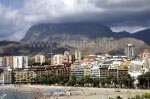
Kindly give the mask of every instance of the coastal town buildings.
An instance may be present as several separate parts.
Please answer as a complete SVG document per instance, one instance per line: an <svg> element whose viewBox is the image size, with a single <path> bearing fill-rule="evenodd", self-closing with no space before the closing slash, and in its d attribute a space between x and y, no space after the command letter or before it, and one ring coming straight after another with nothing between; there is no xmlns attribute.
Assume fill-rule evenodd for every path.
<svg viewBox="0 0 150 99"><path fill-rule="evenodd" d="M67 51L65 51L64 54L57 54L52 57L52 64L55 65L69 64L70 64L74 63L75 59L74 60L74 55L72 55Z"/></svg>
<svg viewBox="0 0 150 99"><path fill-rule="evenodd" d="M141 58L134 59L134 45L130 44L127 47L127 56L121 55L111 55L107 54L95 55L86 55L82 60L81 57L81 52L79 51L75 52L75 55L70 54L68 51L65 51L64 54L56 54L52 56L51 65L39 65L45 63L46 58L42 55L35 55L34 60L35 63L41 63L38 65L36 64L37 65L28 66L28 60L29 60L28 56L6 56L0 57L0 69L3 69L0 73L0 82L3 83L36 83L40 77L50 75L65 75L69 76L73 75L78 79L79 79L86 76L93 78L97 78L102 79L109 77L107 76L112 76L117 78L117 80L121 80L123 78L121 78L123 74L128 74L137 79L138 76L144 74L149 71L150 71L150 64L149 51L145 50L141 53L140 54Z"/></svg>
<svg viewBox="0 0 150 99"><path fill-rule="evenodd" d="M5 56L1 58L0 59L0 65L2 66L16 68L28 68L28 56Z"/></svg>
<svg viewBox="0 0 150 99"><path fill-rule="evenodd" d="M50 66L44 67L45 66L41 67L40 66L32 67L31 67L27 69L19 69L13 70L14 76L14 83L35 83L43 76L47 76L52 75L52 74L57 76L60 75L65 75L69 76L70 74L70 65L52 65L54 66Z"/></svg>
<svg viewBox="0 0 150 99"><path fill-rule="evenodd" d="M41 64L45 62L45 56L43 55L35 55L34 58L35 63L40 63Z"/></svg>

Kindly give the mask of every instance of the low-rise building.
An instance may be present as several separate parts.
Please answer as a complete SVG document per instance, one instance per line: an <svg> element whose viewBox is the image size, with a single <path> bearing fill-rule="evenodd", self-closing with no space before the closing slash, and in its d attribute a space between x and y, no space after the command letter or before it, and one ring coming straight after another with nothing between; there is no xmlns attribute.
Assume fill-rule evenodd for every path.
<svg viewBox="0 0 150 99"><path fill-rule="evenodd" d="M84 67L80 66L75 66L77 67L71 68L70 73L71 75L75 75L76 77L76 79L78 79L84 76Z"/></svg>
<svg viewBox="0 0 150 99"><path fill-rule="evenodd" d="M14 83L30 83L35 82L36 78L36 73L33 71L25 70L21 70L17 71L18 70L14 71Z"/></svg>
<svg viewBox="0 0 150 99"><path fill-rule="evenodd" d="M90 76L91 76L95 78L100 78L100 71L99 67L94 67L90 69Z"/></svg>
<svg viewBox="0 0 150 99"><path fill-rule="evenodd" d="M92 68L85 67L84 70L84 76L89 76L90 74L90 69Z"/></svg>
<svg viewBox="0 0 150 99"><path fill-rule="evenodd" d="M100 78L105 78L109 76L108 69L110 67L113 62L112 60L107 60L105 61L101 64L99 70L100 68Z"/></svg>
<svg viewBox="0 0 150 99"><path fill-rule="evenodd" d="M11 71L3 71L5 72L1 73L1 78L0 76L1 80L1 83L4 84L9 84L13 83L13 72Z"/></svg>
<svg viewBox="0 0 150 99"><path fill-rule="evenodd" d="M100 78L104 78L108 77L109 73L108 75L108 67L110 66L104 65L106 66L102 66L98 69L100 69Z"/></svg>
<svg viewBox="0 0 150 99"><path fill-rule="evenodd" d="M49 66L43 67L45 66L41 67L40 66L32 67L31 67L27 69L17 69L13 70L14 74L14 83L34 83L38 81L40 77L41 78L43 76L47 76L52 74L57 76L60 75L65 75L69 76L70 74L70 65L56 65L58 66L54 65L56 66Z"/></svg>
<svg viewBox="0 0 150 99"><path fill-rule="evenodd" d="M145 51L142 51L140 55L141 57L141 59L149 59L150 57L150 50L146 49L143 50Z"/></svg>

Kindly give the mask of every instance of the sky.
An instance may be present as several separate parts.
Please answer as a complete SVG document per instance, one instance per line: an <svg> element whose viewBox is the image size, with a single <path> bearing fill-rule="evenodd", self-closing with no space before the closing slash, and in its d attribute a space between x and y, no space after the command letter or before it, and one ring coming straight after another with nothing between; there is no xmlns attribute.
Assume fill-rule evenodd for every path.
<svg viewBox="0 0 150 99"><path fill-rule="evenodd" d="M22 38L23 38L28 29L32 26L37 24L44 23L56 23L75 22L98 22L104 25L109 26L112 30L116 32L123 31L127 31L131 33L148 28L150 28L150 0L0 0L0 40L5 40L18 41Z"/></svg>

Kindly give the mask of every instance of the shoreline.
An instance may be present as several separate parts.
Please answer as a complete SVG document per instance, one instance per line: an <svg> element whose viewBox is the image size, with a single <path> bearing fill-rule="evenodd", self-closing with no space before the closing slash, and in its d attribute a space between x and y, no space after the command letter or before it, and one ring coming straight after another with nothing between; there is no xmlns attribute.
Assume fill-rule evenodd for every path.
<svg viewBox="0 0 150 99"><path fill-rule="evenodd" d="M66 99L67 97L71 97L71 99L77 99L75 98L82 99L90 99L92 98L97 99L101 98L102 99L108 99L109 97L113 97L113 98L117 96L121 96L126 99L126 98L131 97L137 95L141 95L147 92L149 92L150 94L150 90L138 89L119 89L119 91L118 93L118 89L114 88L101 88L85 87L78 87L62 86L56 86L40 85L30 85L26 84L20 85L15 85L11 84L13 85L6 85L0 86L0 89L9 90L17 91L22 92L31 92L39 94L39 95L43 97L39 99L47 99L51 97L59 97L61 99ZM66 92L70 92L72 94L70 95L66 95ZM63 95L59 93L64 92L64 95ZM51 92L54 92L52 95Z"/></svg>

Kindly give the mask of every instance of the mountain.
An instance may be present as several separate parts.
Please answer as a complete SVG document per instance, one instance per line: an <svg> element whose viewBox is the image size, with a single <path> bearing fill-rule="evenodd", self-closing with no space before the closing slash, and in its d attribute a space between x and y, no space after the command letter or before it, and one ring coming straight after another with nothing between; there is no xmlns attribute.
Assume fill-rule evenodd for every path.
<svg viewBox="0 0 150 99"><path fill-rule="evenodd" d="M9 41L0 41L0 47L3 46L5 46L11 44L19 44L19 42Z"/></svg>
<svg viewBox="0 0 150 99"><path fill-rule="evenodd" d="M138 52L139 52L144 48L148 46L144 43L150 44L150 38L149 40L150 34L150 29L143 30L132 34L125 31L119 32L114 32L107 26L102 25L99 23L68 23L54 24L50 24L46 23L48 24L40 24L32 26L27 32L24 38L22 38L21 42L1 41L0 44L0 55L29 55L42 54L40 53L47 55L52 49L55 54L59 53L63 53L65 50L69 50L72 54L74 54L74 50L81 50L83 55L99 53L109 53L107 52L114 53L124 53L124 49L128 43L130 43L135 44L137 53Z"/></svg>
<svg viewBox="0 0 150 99"><path fill-rule="evenodd" d="M21 42L5 41L0 41L0 57L3 56L19 55L27 55L32 56L37 54L41 54L48 55L47 53L50 53L49 47L45 46L41 47L37 46L32 46L30 42L23 43ZM70 49L68 48L58 48L54 47L53 50L55 53L65 53L63 52Z"/></svg>
<svg viewBox="0 0 150 99"><path fill-rule="evenodd" d="M110 40L107 38L106 38L102 40L101 38L97 38L95 42L95 40L91 40L87 41L85 45L77 45L71 44L64 46L55 45L55 44L52 46L47 46L47 44L45 44L39 41L37 42L26 42L28 43L21 42L18 44L11 43L7 45L0 46L0 56L20 55L25 55L32 56L38 54L42 54L48 57L50 57L50 54L47 53L51 53L51 49L53 52L53 54L63 54L65 50L66 51L70 51L70 53L74 54L74 52L76 49L82 51L82 55L86 55L98 53L105 53L120 54L124 54L124 48L125 48L127 44L131 43L135 45L136 53L138 53L146 47L147 47L143 41L132 38L125 38Z"/></svg>
<svg viewBox="0 0 150 99"><path fill-rule="evenodd" d="M143 41L148 44L150 44L150 29L144 29L146 30L139 31L133 34L132 37Z"/></svg>
<svg viewBox="0 0 150 99"><path fill-rule="evenodd" d="M124 31L120 31L122 32L117 32L117 36L121 38L130 37L132 37L132 34L128 32Z"/></svg>
<svg viewBox="0 0 150 99"><path fill-rule="evenodd" d="M51 40L67 40L65 39L72 40L80 40L84 38L88 38L93 39L100 37L115 37L116 35L116 33L113 33L111 29L109 27L101 25L100 23L64 23L60 24L41 24L33 26L28 30L25 36L21 41L27 41L42 40L46 41Z"/></svg>
<svg viewBox="0 0 150 99"><path fill-rule="evenodd" d="M0 41L0 54L1 56L6 55L11 55L15 53L16 51L17 53L18 46L21 44L19 42L9 41Z"/></svg>
<svg viewBox="0 0 150 99"><path fill-rule="evenodd" d="M99 23L66 23L56 24L52 24L46 23L48 24L40 24L32 26L27 32L24 38L22 38L21 42L32 41L47 41L51 40L57 41L72 40L76 41L81 40L88 40L100 38L106 37L109 38L111 37L116 39L125 38L133 38L141 40L148 44L150 44L150 38L149 40L150 34L150 29L143 30L132 34L128 32L124 31L120 32L114 32L107 26L102 25Z"/></svg>

